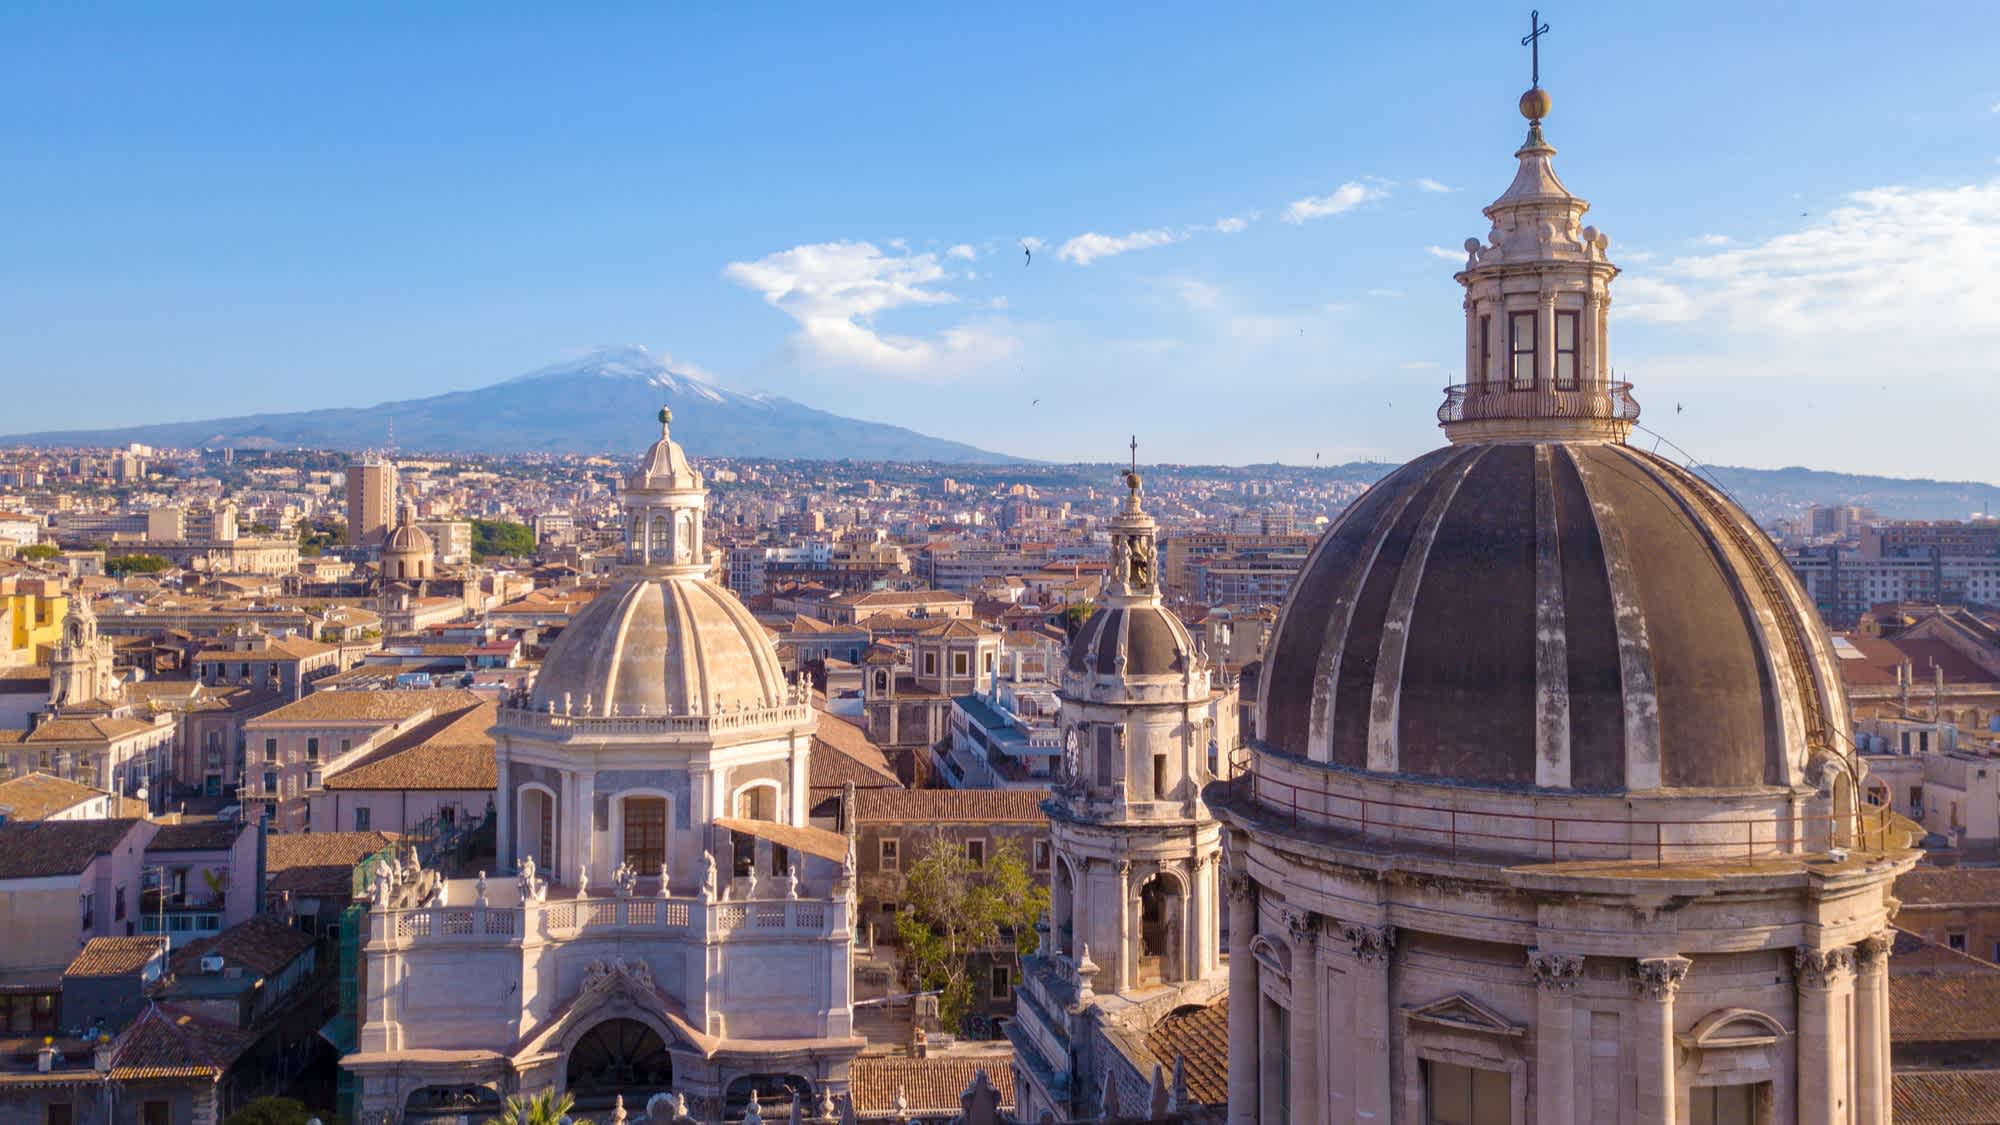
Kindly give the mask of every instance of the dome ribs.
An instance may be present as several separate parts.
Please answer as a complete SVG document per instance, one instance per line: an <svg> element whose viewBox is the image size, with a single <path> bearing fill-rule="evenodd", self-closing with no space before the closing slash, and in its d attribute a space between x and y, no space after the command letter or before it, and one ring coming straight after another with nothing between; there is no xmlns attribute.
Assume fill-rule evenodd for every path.
<svg viewBox="0 0 2000 1125"><path fill-rule="evenodd" d="M1625 785L1624 681L1606 555L1594 512L1570 448L1553 446L1548 481L1552 495L1560 559L1567 675L1568 786L1583 791L1617 791Z"/></svg>
<svg viewBox="0 0 2000 1125"><path fill-rule="evenodd" d="M1534 448L1523 443L1482 446L1477 459L1439 471L1440 491L1433 505L1440 517L1403 565L1398 594L1410 596L1401 666L1377 668L1377 692L1387 684L1402 697L1396 772L1448 779L1462 778L1509 785L1531 785L1537 779L1537 545Z"/></svg>
<svg viewBox="0 0 2000 1125"><path fill-rule="evenodd" d="M1567 601L1554 468L1555 447L1544 443L1534 446L1534 509L1535 699L1535 785L1563 789L1572 785L1570 751L1572 726L1568 642Z"/></svg>

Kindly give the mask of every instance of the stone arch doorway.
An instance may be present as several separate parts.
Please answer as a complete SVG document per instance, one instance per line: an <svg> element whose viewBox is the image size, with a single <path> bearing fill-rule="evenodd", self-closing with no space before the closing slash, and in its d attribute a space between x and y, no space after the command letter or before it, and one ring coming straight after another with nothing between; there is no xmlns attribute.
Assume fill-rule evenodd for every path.
<svg viewBox="0 0 2000 1125"><path fill-rule="evenodd" d="M1184 943L1184 915L1186 899L1183 885L1173 873L1163 871L1155 873L1141 885L1138 901L1140 916L1136 983L1143 985L1182 980L1182 947Z"/></svg>
<svg viewBox="0 0 2000 1125"><path fill-rule="evenodd" d="M673 1087L673 1065L662 1035L638 1020L614 1018L591 1027L571 1048L565 1070L565 1088L575 1096L577 1110L610 1108L618 1095L625 1094L629 1104L643 1105L648 1097Z"/></svg>

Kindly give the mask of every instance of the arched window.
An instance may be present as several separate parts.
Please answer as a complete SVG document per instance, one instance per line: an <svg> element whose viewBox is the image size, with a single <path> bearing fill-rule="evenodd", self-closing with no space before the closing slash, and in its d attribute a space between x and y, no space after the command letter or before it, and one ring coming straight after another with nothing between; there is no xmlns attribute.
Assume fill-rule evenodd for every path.
<svg viewBox="0 0 2000 1125"><path fill-rule="evenodd" d="M738 819L768 821L777 821L777 804L779 792L776 783L764 782L749 785L738 791L735 802L735 815Z"/></svg>

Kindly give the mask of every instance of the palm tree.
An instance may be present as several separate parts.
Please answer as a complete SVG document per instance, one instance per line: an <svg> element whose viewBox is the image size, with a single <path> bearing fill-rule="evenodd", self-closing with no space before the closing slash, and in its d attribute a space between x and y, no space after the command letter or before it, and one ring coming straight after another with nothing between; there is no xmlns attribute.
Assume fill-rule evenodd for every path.
<svg viewBox="0 0 2000 1125"><path fill-rule="evenodd" d="M574 1096L567 1092L559 1094L552 1088L526 1097L515 1095L507 1098L499 1125L560 1125L567 1120L574 1105ZM591 1125L587 1120L571 1120L569 1125Z"/></svg>

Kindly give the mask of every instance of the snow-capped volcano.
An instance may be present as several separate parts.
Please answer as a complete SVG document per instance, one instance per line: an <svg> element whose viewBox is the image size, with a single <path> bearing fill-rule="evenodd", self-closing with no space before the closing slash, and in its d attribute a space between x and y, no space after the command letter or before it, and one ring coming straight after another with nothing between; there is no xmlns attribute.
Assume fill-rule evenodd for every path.
<svg viewBox="0 0 2000 1125"><path fill-rule="evenodd" d="M1013 458L898 427L842 417L777 396L739 392L718 386L688 366L639 346L602 348L483 388L357 408L260 415L88 431L68 431L0 437L0 445L101 446L138 442L169 447L197 447L366 449L387 445L392 419L397 448L413 452L572 452L631 456L657 436L653 418L663 404L675 411L675 435L693 455L817 459L891 460L996 463Z"/></svg>

